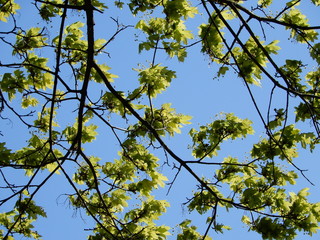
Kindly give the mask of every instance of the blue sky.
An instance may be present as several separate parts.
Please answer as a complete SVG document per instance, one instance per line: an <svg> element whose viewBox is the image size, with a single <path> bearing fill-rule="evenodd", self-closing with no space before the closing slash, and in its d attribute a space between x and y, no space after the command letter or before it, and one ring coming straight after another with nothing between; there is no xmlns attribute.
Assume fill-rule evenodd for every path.
<svg viewBox="0 0 320 240"><path fill-rule="evenodd" d="M193 125L184 127L182 134L164 140L169 144L182 159L192 159L190 151L186 150L190 140L186 141L188 132L191 127L196 128L200 125L205 124L215 119L217 114L224 112L232 112L242 118L248 118L253 121L256 133L244 140L237 140L224 144L219 155L212 160L219 161L229 155L242 159L249 154L252 143L256 142L263 133L260 120L253 109L253 105L248 95L241 79L236 78L232 72L221 79L215 79L217 68L207 57L199 52L199 45L189 50L189 56L184 63L180 63L165 56L160 53L157 57L156 61L173 70L177 71L177 77L167 91L155 100L155 106L167 102L172 102L175 111L193 116ZM88 219L83 212L77 212L69 206L64 193L72 192L63 176L57 175L49 181L36 197L37 202L48 210L48 218L39 220L36 225L45 240L62 239L84 239L86 233L82 230L92 228L92 220ZM132 89L137 82L137 73L131 69L136 68L138 63L148 65L151 60L152 52L137 54L137 42L133 35L139 33L133 28L128 28L118 36L109 46L107 50L111 57L102 59L112 68L111 72L120 76L114 84L118 90ZM204 219L195 214L189 215L187 208L182 206L187 197L191 197L196 182L183 170L172 188L170 193L166 196L166 190L157 191L157 197L167 199L171 204L167 214L158 221L173 226L186 218L195 219L194 224L204 225ZM218 235L211 231L213 239L231 240L236 237L240 239L244 238L249 240L261 239L257 234L248 233L246 228L240 221L243 210L232 210L228 213L221 211L218 221L231 226L234 230ZM316 186L312 186L302 177L298 182L298 188L310 187L312 194L309 198L315 201L319 201L319 187L320 183L317 170L319 166L317 159L319 155L317 150L313 155L304 152L297 164L308 170L307 175ZM97 37L108 38L112 35L116 27L110 17L118 19L120 23L134 25L138 18L129 17L124 13L111 7L104 16L96 15ZM5 121L0 128L4 136L0 138L0 141L8 141L8 146L14 149L21 147L27 138L28 129L17 128L15 122ZM117 145L113 143L109 144L107 130L100 126L98 140L87 149L95 154L101 155L112 160L117 157L116 152ZM270 89L270 85L262 80L262 87L253 87L252 89L262 110L266 113L267 99ZM278 60L280 64L287 57L295 57L305 53L295 44L289 46L280 42L282 49L285 53L279 55ZM278 33L273 31L271 36L267 36L267 42L271 42L273 38L286 40L289 33ZM171 166L162 166L164 172L171 181L176 171L171 171ZM41 20L29 17L25 24L34 26L38 23L43 24ZM196 169L201 174L214 174L214 169ZM194 19L194 23L207 19L206 15ZM20 1L29 10L33 5L24 1ZM280 105L283 98L281 93L278 97ZM143 35L139 34L137 39L143 39ZM16 179L16 175L11 175L11 180ZM23 11L19 18L24 19ZM310 239L304 235L302 239ZM70 171L75 167L70 165ZM69 121L63 117L62 121ZM52 29L54 35L55 25ZM306 8L311 11L315 9ZM73 13L75 19L77 14ZM71 17L68 21L72 21Z"/></svg>

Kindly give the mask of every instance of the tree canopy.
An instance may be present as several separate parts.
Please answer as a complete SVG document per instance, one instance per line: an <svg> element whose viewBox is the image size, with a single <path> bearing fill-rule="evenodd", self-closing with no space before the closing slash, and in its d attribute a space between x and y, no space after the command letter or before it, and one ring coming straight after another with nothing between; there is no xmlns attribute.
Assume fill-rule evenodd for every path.
<svg viewBox="0 0 320 240"><path fill-rule="evenodd" d="M41 239L41 229L37 229L35 223L41 218L47 218L47 210L37 200L37 195L55 175L64 179L69 191L62 193L75 210L85 213L94 223L88 230L88 240L103 239L146 239L150 240L171 239L212 239L213 234L232 230L232 226L218 218L221 211L236 211L247 230L260 234L263 239L293 239L300 233L311 235L319 231L320 203L310 201L308 187L313 184L304 166L308 159L301 157L301 152L315 152L318 147L320 132L320 82L320 50L318 16L313 13L319 10L320 0L294 0L290 1L270 0L247 1L235 0L143 0L114 1L92 0L0 0L0 44L2 52L0 58L0 114L1 118L0 155L0 238L8 240L26 238ZM176 98L193 98L195 86L200 83L206 89L212 81L230 81L228 88L210 89L211 95L223 94L231 101L236 96L251 99L247 106L249 115L240 116L233 112L220 112L210 107L211 102L198 102L195 96L193 108L205 109L207 122L197 122L196 117L180 111L175 105L175 98L166 99L165 95L184 72L190 72L188 61L194 57L199 65L210 66L208 79L196 68L198 79L193 79L191 86ZM183 202L188 211L202 217L202 224L195 223L193 218L186 218L172 226L163 223L171 203L161 189L174 196L177 180L183 176L195 183ZM230 143L243 151L238 155L228 147ZM8 124L17 131L15 136L9 135ZM244 87L235 89L238 82ZM243 103L233 102L235 107ZM304 184L296 184L302 178Z"/></svg>

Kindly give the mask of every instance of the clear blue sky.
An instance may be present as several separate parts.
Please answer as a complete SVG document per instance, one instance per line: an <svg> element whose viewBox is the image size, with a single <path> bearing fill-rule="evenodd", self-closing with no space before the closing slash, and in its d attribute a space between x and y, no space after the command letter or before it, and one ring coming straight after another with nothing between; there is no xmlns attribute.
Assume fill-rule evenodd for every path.
<svg viewBox="0 0 320 240"><path fill-rule="evenodd" d="M197 128L200 124L205 124L211 121L221 112L232 112L242 118L248 118L254 122L256 134L244 140L238 140L224 144L219 155L212 160L220 161L225 157L230 155L242 159L249 154L252 143L256 142L263 132L260 121L255 111L241 79L237 79L232 73L220 79L214 79L217 69L215 65L210 63L209 58L199 52L199 45L189 50L189 56L183 64L159 54L156 61L173 70L177 71L177 77L168 90L154 102L158 106L166 102L171 102L178 112L193 116L193 125L185 127L182 134L175 137L166 139L166 141L182 159L191 159L191 154L186 148L190 142L186 141L188 132L191 127ZM60 194L72 192L63 176L57 175L49 181L47 185L41 190L36 198L38 204L43 206L48 212L48 219L40 219L36 225L44 240L52 240L59 239L63 240L84 239L86 235L82 230L92 228L92 220L88 219L83 212L76 212L69 206L65 196ZM147 65L151 61L152 53L137 54L137 42L134 37L137 30L130 28L119 35L109 46L107 50L111 57L105 61L112 68L111 72L120 76L114 84L118 90L125 91L136 83L136 73L131 69L137 67L138 62ZM179 223L186 218L195 219L194 224L204 225L204 219L195 214L189 215L187 208L180 205L186 201L186 197L191 197L195 183L186 172L182 170L169 195L166 195L166 190L159 190L157 197L167 199L171 204L167 214L161 218L160 222L172 226ZM211 236L215 239L230 240L234 238L252 240L261 239L257 234L247 232L247 228L240 221L243 212L239 210L232 210L228 213L220 211L218 221L230 226L235 229L219 236L212 232ZM110 17L118 19L120 23L134 25L138 18L128 17L127 12L121 12L112 7L102 16L96 15L97 37L108 38L112 35L116 27ZM320 165L317 158L319 152L317 150L314 155L302 154L298 163L303 169L309 169L307 175L316 186L312 186L302 177L298 182L299 188L310 187L312 194L309 198L315 201L319 201L319 190L320 182L317 169ZM14 122L7 121L0 128L4 136L0 137L0 141L8 141L8 146L14 149L22 146L27 137L28 129L17 128ZM101 127L97 141L90 148L90 152L110 158L116 158L116 144L108 142L108 135L104 135L105 128ZM252 87L260 107L264 110L267 105L268 97L270 87L266 82L262 81L262 87ZM294 57L303 52L298 47L293 51L292 46L280 43L285 53L279 56L279 62L283 62L285 57ZM34 26L38 23L44 23L35 16L26 20L23 9L19 18L24 19L26 25ZM280 38L284 40L288 39L288 34L278 35L274 33L270 37L267 32L267 43ZM172 180L174 173L169 166L164 166L162 171ZM33 6L28 1L18 1L29 11ZM197 169L200 174L214 173L214 169ZM302 236L296 239L312 239L306 236ZM193 23L203 20L199 16ZM280 104L283 96L279 95ZM308 13L315 9L307 9ZM208 18L204 14L203 21ZM143 39L142 34L137 39ZM17 175L11 175L13 180ZM318 233L313 239L320 236ZM71 171L74 166L69 166ZM77 13L71 14L76 17ZM52 36L57 33L53 32Z"/></svg>

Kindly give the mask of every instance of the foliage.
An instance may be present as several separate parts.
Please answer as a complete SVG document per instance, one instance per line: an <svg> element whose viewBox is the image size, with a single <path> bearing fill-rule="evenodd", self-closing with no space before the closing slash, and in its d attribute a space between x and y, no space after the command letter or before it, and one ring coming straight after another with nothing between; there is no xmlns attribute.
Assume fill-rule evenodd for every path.
<svg viewBox="0 0 320 240"><path fill-rule="evenodd" d="M293 187L301 177L310 180L301 168L299 153L305 149L312 152L317 148L319 136L320 103L319 82L320 44L318 38L320 26L315 26L313 16L303 9L318 9L319 1L290 1L262 0L256 1L214 0L133 0L129 1L75 0L34 0L30 1L0 0L1 46L0 114L2 122L12 121L16 129L29 129L27 143L20 147L3 129L0 145L0 170L2 194L0 200L3 209L0 215L0 237L7 240L25 238L41 239L41 230L33 225L39 217L46 218L46 210L34 200L39 192L56 173L67 181L74 192L66 194L69 202L76 210L85 212L95 222L87 239L143 239L158 240L173 237L177 239L211 239L215 232L222 233L233 228L226 223L220 223L218 211L233 209L239 210L243 224L266 239L293 239L301 232L312 235L319 230L320 203L310 203L308 188ZM204 53L211 65L217 68L216 77L242 81L247 91L239 92L239 96L248 94L252 101L252 115L241 118L232 113L207 112L209 117L218 116L212 121L198 126L189 115L180 113L174 107L174 102L163 102L161 97L179 75L177 64L186 64L190 51ZM205 220L200 228L187 218L177 225L178 233L174 232L175 227L161 224L161 217L165 216L170 204L159 192L159 188L170 190L182 173L182 169L189 173L187 177L196 181L197 187L187 197L186 205L189 211L204 216ZM115 78L126 78L129 69L123 69L119 76L112 72L110 65L114 58L109 52L122 35L135 40L137 52L149 58L147 67L137 61L138 67L132 65L137 81L131 80L123 84ZM236 145L246 141L252 146L244 145L248 154L241 156L226 156L220 160L231 140ZM191 142L186 150L181 146L170 147L168 142L180 133ZM105 28L103 20L94 20L101 16L110 16L116 28ZM96 147L100 136L107 145L117 149L114 161L112 150ZM265 93L262 97L265 104L261 108L253 91L260 87ZM303 54L292 56L290 48L302 49ZM192 124L188 135L180 130L187 124ZM216 89L229 97L229 89ZM259 123L251 120L255 113L260 117ZM198 103L198 108L207 108L208 103ZM121 17L114 18L112 13L121 11ZM258 136L259 140L250 140L249 135ZM172 174L164 175L172 165ZM121 24L125 21L131 21L131 25ZM28 20L33 13L36 20ZM15 179L10 179L9 174L15 174ZM185 159L186 153L194 159Z"/></svg>

